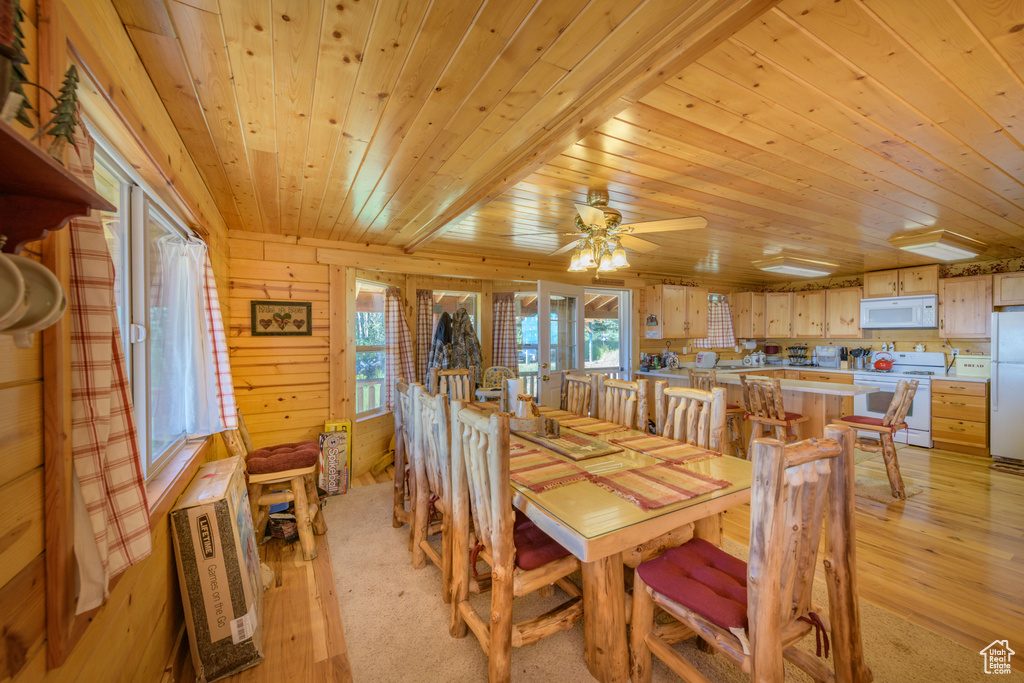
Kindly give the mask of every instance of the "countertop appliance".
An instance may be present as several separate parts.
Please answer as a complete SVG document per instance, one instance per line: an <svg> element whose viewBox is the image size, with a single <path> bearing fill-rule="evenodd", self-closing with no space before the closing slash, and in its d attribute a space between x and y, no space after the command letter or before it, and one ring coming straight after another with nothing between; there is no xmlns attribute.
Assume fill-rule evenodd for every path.
<svg viewBox="0 0 1024 683"><path fill-rule="evenodd" d="M706 369L715 367L719 355L715 352L707 351L701 351L696 354L696 360L695 367Z"/></svg>
<svg viewBox="0 0 1024 683"><path fill-rule="evenodd" d="M826 346L815 346L814 359L816 365L820 367L840 368L840 350L842 347L831 345Z"/></svg>
<svg viewBox="0 0 1024 683"><path fill-rule="evenodd" d="M938 327L937 316L937 295L920 295L916 296L888 297L861 300L861 316L860 320L862 329L934 329Z"/></svg>
<svg viewBox="0 0 1024 683"><path fill-rule="evenodd" d="M789 365L794 366L809 366L813 365L813 361L807 358L807 346L802 344L787 347Z"/></svg>
<svg viewBox="0 0 1024 683"><path fill-rule="evenodd" d="M1024 423L1022 419L1024 400L1024 311L996 312L992 314L990 376L991 380L990 405L990 454L996 460L1024 461Z"/></svg>
<svg viewBox="0 0 1024 683"><path fill-rule="evenodd" d="M855 415L883 418L887 411L900 378L919 380L918 388L906 417L908 429L895 434L896 442L931 448L933 444L931 436L931 375L945 376L945 355L940 352L889 352L875 351L870 357L867 368L854 373L854 384L879 386L879 391L854 397L854 411ZM873 368L875 360L891 357L893 362L891 370L879 370ZM864 432L860 435L867 438L876 438L872 432Z"/></svg>

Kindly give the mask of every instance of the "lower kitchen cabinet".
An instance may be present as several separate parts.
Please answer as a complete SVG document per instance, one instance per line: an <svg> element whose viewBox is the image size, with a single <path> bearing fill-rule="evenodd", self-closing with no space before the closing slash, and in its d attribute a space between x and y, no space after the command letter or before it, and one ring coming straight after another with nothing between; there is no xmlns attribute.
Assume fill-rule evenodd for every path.
<svg viewBox="0 0 1024 683"><path fill-rule="evenodd" d="M936 379L931 382L932 398L932 437L935 447L956 452L982 456L988 456L988 382L968 382L949 379Z"/></svg>

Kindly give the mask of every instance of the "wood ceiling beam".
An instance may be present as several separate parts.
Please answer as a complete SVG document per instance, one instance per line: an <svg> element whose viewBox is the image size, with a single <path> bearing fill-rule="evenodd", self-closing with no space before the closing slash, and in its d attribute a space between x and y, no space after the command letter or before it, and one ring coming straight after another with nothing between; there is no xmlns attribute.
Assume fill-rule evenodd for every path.
<svg viewBox="0 0 1024 683"><path fill-rule="evenodd" d="M727 3L710 1L701 3L694 12L680 14L681 18L668 37L644 50L638 50L606 79L602 87L594 88L572 108L568 108L522 144L451 203L447 209L425 222L420 230L405 244L404 251L414 253L442 235L447 229L501 194L571 145L663 83L779 2L779 0L734 0Z"/></svg>

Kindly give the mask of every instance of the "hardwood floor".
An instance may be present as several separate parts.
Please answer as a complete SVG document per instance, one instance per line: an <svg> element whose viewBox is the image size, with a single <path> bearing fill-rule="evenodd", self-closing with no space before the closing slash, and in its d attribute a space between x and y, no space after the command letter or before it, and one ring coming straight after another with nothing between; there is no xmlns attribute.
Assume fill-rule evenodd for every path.
<svg viewBox="0 0 1024 683"><path fill-rule="evenodd" d="M856 500L857 565L860 596L929 629L978 651L997 638L1024 644L1024 477L993 471L989 459L905 446L898 451L903 478L925 490L905 502L886 505L858 496ZM748 545L749 507L729 511L725 521L726 536ZM884 474L884 466L880 457L858 464L858 469Z"/></svg>

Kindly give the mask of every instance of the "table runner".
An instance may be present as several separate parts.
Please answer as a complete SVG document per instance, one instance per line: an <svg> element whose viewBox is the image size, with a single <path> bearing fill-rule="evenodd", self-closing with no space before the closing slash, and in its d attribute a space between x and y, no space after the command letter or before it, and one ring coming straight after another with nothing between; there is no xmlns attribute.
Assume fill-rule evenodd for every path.
<svg viewBox="0 0 1024 683"><path fill-rule="evenodd" d="M573 464L559 459L535 449L527 450L519 449L512 452L510 462L511 480L536 492L542 492L546 490L590 479L591 475Z"/></svg>
<svg viewBox="0 0 1024 683"><path fill-rule="evenodd" d="M655 509L692 498L696 496L730 486L732 483L688 470L672 462L664 462L640 468L618 472L605 476L596 476L591 480L599 486L635 504L644 510Z"/></svg>
<svg viewBox="0 0 1024 683"><path fill-rule="evenodd" d="M626 436L607 439L611 442L656 458L660 460L682 463L698 462L722 456L722 454L668 438L655 435L642 435L638 436Z"/></svg>
<svg viewBox="0 0 1024 683"><path fill-rule="evenodd" d="M576 461L622 452L623 448L582 434L569 433L566 429L559 437L553 438L542 437L533 432L514 432L517 437L540 445Z"/></svg>
<svg viewBox="0 0 1024 683"><path fill-rule="evenodd" d="M582 433L594 436L602 435L620 431L625 431L630 429L626 426L586 416L575 416L558 420L560 425Z"/></svg>
<svg viewBox="0 0 1024 683"><path fill-rule="evenodd" d="M560 420L568 418L582 417L569 411L546 406L537 406L540 413L543 415L552 419Z"/></svg>

